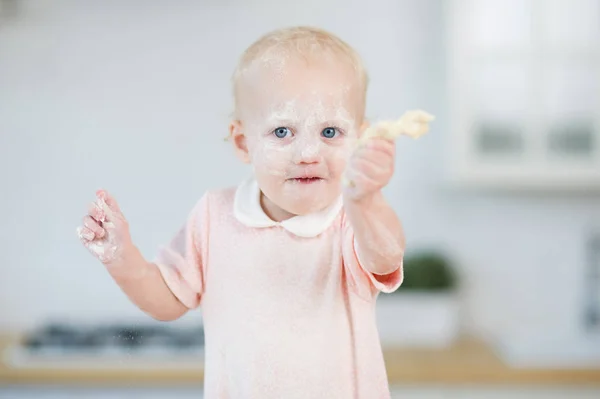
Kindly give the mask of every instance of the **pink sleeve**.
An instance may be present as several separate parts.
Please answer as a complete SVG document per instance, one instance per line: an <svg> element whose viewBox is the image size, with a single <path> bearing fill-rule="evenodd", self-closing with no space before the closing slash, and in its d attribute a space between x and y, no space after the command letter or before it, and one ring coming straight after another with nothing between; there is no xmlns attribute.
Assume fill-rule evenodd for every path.
<svg viewBox="0 0 600 399"><path fill-rule="evenodd" d="M207 195L204 195L191 212L186 223L174 237L168 245L160 248L154 262L159 269L168 287L181 303L191 309L199 306L204 287L204 276L206 253L207 249L208 201Z"/></svg>
<svg viewBox="0 0 600 399"><path fill-rule="evenodd" d="M345 217L342 223L342 254L345 268L348 274L350 284L352 285L358 294L364 298L371 298L378 292L391 293L399 288L403 280L403 266L401 262L394 272L384 275L378 275L370 272L364 268L363 264L360 260L355 237L352 227Z"/></svg>

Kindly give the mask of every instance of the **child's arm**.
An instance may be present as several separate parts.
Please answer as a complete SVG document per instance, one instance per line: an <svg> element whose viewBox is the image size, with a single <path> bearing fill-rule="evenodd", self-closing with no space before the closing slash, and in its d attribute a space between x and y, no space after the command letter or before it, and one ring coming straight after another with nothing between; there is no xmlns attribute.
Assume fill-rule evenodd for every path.
<svg viewBox="0 0 600 399"><path fill-rule="evenodd" d="M381 190L389 181L393 174L395 151L394 140L403 134L416 139L428 132L430 123L435 117L421 110L407 111L399 120L381 122L363 132L351 157L344 183L345 188L344 192L346 212L354 231L358 255L366 269L372 273L382 275L392 273L401 266L405 247L405 239L401 223L393 210L385 200Z"/></svg>
<svg viewBox="0 0 600 399"><path fill-rule="evenodd" d="M177 299L168 287L161 274L158 267L154 264L146 261L136 247L132 247L126 250L122 260L107 265L107 269L115 281L131 301L143 311L155 319L162 321L171 321L177 319L182 316L187 312L188 308Z"/></svg>
<svg viewBox="0 0 600 399"><path fill-rule="evenodd" d="M388 204L380 190L379 190L360 200L346 200L345 210L354 231L358 255L364 268L373 274L384 275L394 272L401 266L404 254L405 240L403 229L400 221L393 209Z"/></svg>
<svg viewBox="0 0 600 399"><path fill-rule="evenodd" d="M97 192L98 200L90 205L88 213L83 220L83 225L78 230L79 237L86 248L104 264L115 281L131 301L143 311L155 319L164 321L177 319L187 312L188 308L177 299L168 287L156 265L146 261L138 249L133 245L130 235L127 221L120 210L116 201L104 191Z"/></svg>
<svg viewBox="0 0 600 399"><path fill-rule="evenodd" d="M344 194L345 210L354 231L358 256L365 269L372 273L379 275L385 275L393 272L401 266L405 247L405 239L402 226L398 217L385 199L381 190L389 181L393 174L395 151L395 145L393 141L381 138L373 138L357 149L350 159L347 171L348 177L354 184L345 187Z"/></svg>

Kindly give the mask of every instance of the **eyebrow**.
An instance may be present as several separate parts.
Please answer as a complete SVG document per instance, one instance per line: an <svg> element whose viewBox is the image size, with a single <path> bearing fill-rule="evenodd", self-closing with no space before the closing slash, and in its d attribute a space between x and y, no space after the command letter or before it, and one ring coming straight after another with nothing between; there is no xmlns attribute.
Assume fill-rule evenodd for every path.
<svg viewBox="0 0 600 399"><path fill-rule="evenodd" d="M321 123L319 123L319 125L325 127L332 126L336 126L344 128L353 126L353 122L345 119L328 119Z"/></svg>
<svg viewBox="0 0 600 399"><path fill-rule="evenodd" d="M290 126L294 125L298 123L298 120L293 120L289 118L279 118L275 116L270 117L266 119L267 124L272 125L279 125Z"/></svg>
<svg viewBox="0 0 600 399"><path fill-rule="evenodd" d="M353 121L342 118L337 119L333 118L329 118L322 121L316 121L315 125L324 127L331 126L340 126L340 127L353 125ZM267 123L273 125L277 124L278 125L293 126L303 122L304 121L300 119L280 118L275 117L271 117L266 119Z"/></svg>

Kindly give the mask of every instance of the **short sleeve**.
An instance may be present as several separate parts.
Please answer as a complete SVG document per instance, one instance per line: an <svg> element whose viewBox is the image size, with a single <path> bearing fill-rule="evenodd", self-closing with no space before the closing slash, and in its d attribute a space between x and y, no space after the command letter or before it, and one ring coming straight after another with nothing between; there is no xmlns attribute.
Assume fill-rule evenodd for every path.
<svg viewBox="0 0 600 399"><path fill-rule="evenodd" d="M344 216L342 223L342 253L344 266L349 277L349 282L360 296L364 298L371 298L379 292L387 293L391 293L398 289L402 283L403 279L403 262L400 263L393 272L385 275L378 275L370 272L364 267L364 263L360 260L358 247L354 232L352 227Z"/></svg>
<svg viewBox="0 0 600 399"><path fill-rule="evenodd" d="M204 287L204 275L207 246L208 224L208 197L206 193L193 209L184 225L167 245L160 247L154 262L157 266L164 280L171 291L180 302L190 309L196 308L199 306Z"/></svg>

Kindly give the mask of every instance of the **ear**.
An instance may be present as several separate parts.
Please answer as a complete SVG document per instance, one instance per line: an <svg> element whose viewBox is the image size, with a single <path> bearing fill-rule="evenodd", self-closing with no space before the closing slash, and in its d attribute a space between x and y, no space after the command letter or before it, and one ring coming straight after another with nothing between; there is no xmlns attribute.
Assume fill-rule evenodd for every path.
<svg viewBox="0 0 600 399"><path fill-rule="evenodd" d="M250 158L246 137L244 133L242 124L240 120L235 120L230 123L229 129L230 137L234 147L236 155L241 161L248 164L251 161Z"/></svg>

